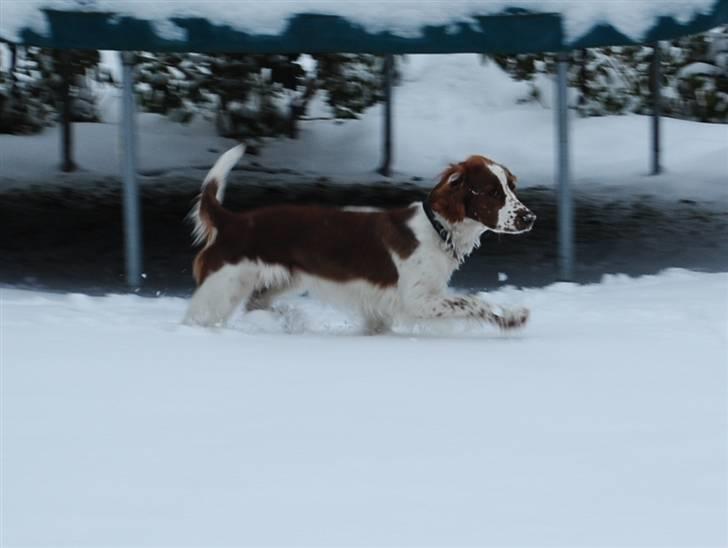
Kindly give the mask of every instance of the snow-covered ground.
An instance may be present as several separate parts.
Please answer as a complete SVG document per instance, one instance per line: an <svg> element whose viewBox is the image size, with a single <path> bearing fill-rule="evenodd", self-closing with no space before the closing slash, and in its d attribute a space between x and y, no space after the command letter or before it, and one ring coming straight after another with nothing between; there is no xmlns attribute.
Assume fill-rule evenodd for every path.
<svg viewBox="0 0 728 548"><path fill-rule="evenodd" d="M503 335L487 327L463 324L399 326L395 335L364 337L346 316L301 297L289 300L279 310L235 318L229 328L213 330L180 326L185 300L115 295L96 297L2 290L2 546L667 546L725 546L728 541L728 376L728 275L674 270L636 280L614 275L595 285L556 284L542 289L503 289L489 297L501 303L522 303L532 307L532 323L518 334Z"/></svg>

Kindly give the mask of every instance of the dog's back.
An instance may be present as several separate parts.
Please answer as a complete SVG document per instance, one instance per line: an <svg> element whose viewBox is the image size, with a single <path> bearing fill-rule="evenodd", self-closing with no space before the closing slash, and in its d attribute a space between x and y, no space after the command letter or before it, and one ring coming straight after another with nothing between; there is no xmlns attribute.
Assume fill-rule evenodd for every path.
<svg viewBox="0 0 728 548"><path fill-rule="evenodd" d="M413 253L419 243L408 223L415 213L415 207L378 211L355 211L319 206L286 205L267 207L240 213L231 213L213 199L203 197L200 204L200 214L212 236L195 261L195 272L197 283L202 284L207 276L226 264L237 264L244 261L281 265L293 273L304 273L336 282L364 280L381 287L396 286L398 279L398 272L393 259L393 253L404 260Z"/></svg>

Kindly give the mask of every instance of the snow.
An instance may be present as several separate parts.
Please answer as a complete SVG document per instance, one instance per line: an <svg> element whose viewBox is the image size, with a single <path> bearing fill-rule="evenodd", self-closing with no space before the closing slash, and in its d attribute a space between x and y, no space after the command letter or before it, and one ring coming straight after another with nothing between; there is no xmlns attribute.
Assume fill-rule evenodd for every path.
<svg viewBox="0 0 728 548"><path fill-rule="evenodd" d="M518 102L530 93L526 83L512 81L495 63L484 63L479 55L409 55L401 65L402 84L394 89L394 179L420 178L423 186L429 186L450 162L462 161L468 154L484 154L508 166L519 177L519 186L553 186L555 173L554 112L551 108L552 82L543 76L536 82L542 96L541 104ZM572 173L576 190L591 192L649 193L680 198L728 199L728 125L662 119L662 150L665 173L657 177L647 176L650 163L650 118L636 115L583 118L571 115ZM266 168L294 170L298 177L324 177L344 182L382 179L374 172L381 160L382 105L367 110L361 119L335 123L328 119L302 121L300 138L269 141L259 157L246 157L245 162L257 162ZM219 154L235 142L217 136L212 123L197 117L189 126L175 123L158 115L146 113L138 116L140 170L146 174L198 169L194 176L201 179ZM58 128L51 128L37 136L0 135L3 168L0 177L0 188L67 181L69 176L58 175ZM75 124L76 155L83 172L72 174L74 182L95 182L101 177L119 177L118 125L119 98L117 89L100 89L99 111L106 124ZM317 97L307 116L318 118L330 116L322 97ZM110 71L118 70L111 62Z"/></svg>
<svg viewBox="0 0 728 548"><path fill-rule="evenodd" d="M695 62L681 68L678 72L678 78L685 78L698 75L704 75L708 76L720 74L720 68L712 64L700 62Z"/></svg>
<svg viewBox="0 0 728 548"><path fill-rule="evenodd" d="M639 41L661 16L669 16L684 24L698 14L710 12L716 0L592 0L585 2L574 0L469 0L449 1L437 0L422 2L411 0L366 1L362 0L306 0L302 1L280 0L233 2L218 0L197 1L183 0L159 2L131 2L125 0L6 0L0 4L0 36L16 42L22 29L28 27L42 34L49 32L41 8L109 12L124 16L132 16L153 21L158 35L168 39L185 39L185 31L170 19L177 17L203 17L215 24L226 25L244 32L256 34L281 34L292 16L301 13L338 15L363 26L371 33L388 32L404 37L419 36L424 26L432 25L454 26L459 23L473 24L475 15L498 14L509 8L523 9L539 13L562 13L567 41L574 42L600 23L610 24L622 33Z"/></svg>
<svg viewBox="0 0 728 548"><path fill-rule="evenodd" d="M2 450L3 545L370 546L721 546L726 544L728 453L726 402L728 395L728 275L673 270L647 277L608 276L599 284L583 286L561 283L537 290L503 289L487 297L497 302L527 304L532 310L532 323L518 334L504 335L486 327L456 323L398 327L393 335L366 337L348 316L304 298L290 298L276 311L236 317L228 328L211 330L181 326L185 299L111 295L99 298L2 289Z"/></svg>
<svg viewBox="0 0 728 548"><path fill-rule="evenodd" d="M190 124L178 124L157 114L146 113L138 116L139 146L139 167L142 173L165 171L175 169L196 167L209 169L218 153L222 152L232 142L217 136L213 125L199 118ZM60 127L54 126L37 135L28 136L0 135L0 145L3 167L0 177L0 186L5 188L32 183L66 182L70 177L58 174L60 162L59 157ZM71 179L81 181L85 179L96 180L100 177L119 177L121 148L118 124L76 123L74 127L74 152L81 171L71 175ZM102 98L98 107L109 116L110 111L115 117L118 112L118 101ZM216 153L209 152L209 147L215 147Z"/></svg>

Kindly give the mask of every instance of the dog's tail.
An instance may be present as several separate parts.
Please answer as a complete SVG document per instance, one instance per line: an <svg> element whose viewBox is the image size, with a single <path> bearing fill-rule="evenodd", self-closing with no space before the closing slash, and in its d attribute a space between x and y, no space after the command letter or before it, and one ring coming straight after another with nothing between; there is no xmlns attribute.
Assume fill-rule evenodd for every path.
<svg viewBox="0 0 728 548"><path fill-rule="evenodd" d="M246 148L243 143L232 148L220 156L203 181L199 196L188 217L193 223L192 235L194 246L204 243L208 245L213 242L216 236L218 226L227 212L221 205L223 200L227 175L244 154Z"/></svg>

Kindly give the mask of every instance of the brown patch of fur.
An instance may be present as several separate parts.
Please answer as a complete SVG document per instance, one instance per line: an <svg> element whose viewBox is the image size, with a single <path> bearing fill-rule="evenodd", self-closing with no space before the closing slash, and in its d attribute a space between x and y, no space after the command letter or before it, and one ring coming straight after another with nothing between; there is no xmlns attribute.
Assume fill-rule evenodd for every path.
<svg viewBox="0 0 728 548"><path fill-rule="evenodd" d="M413 254L419 243L410 227L406 223L414 214L416 208L401 208L387 211L385 215L378 216L376 222L378 224L382 238L385 244L402 259L406 259Z"/></svg>
<svg viewBox="0 0 728 548"><path fill-rule="evenodd" d="M207 193L203 193L201 213L205 210L217 232L214 242L200 252L195 260L194 271L198 286L209 275L227 263L235 264L245 259L283 266L293 273L303 272L334 281L343 282L361 279L383 287L395 286L399 277L390 250L403 258L409 257L420 244L406 223L415 214L415 207L373 212L351 211L315 206L274 206L241 213L233 213L224 209L212 195L212 200L204 200Z"/></svg>
<svg viewBox="0 0 728 548"><path fill-rule="evenodd" d="M223 256L217 248L213 244L200 251L193 261L193 272L194 278L198 286L211 274L220 269L225 263Z"/></svg>
<svg viewBox="0 0 728 548"><path fill-rule="evenodd" d="M211 216L211 211L219 204L215 196L218 189L218 183L213 178L205 187L201 193L199 199L200 200L199 209L200 219L205 228L209 240L211 234L214 233L214 228Z"/></svg>
<svg viewBox="0 0 728 548"><path fill-rule="evenodd" d="M230 214L219 202L216 196L218 189L218 182L214 179L206 184L200 196L200 218L207 228L209 233L214 233L214 229L219 227L224 224Z"/></svg>

